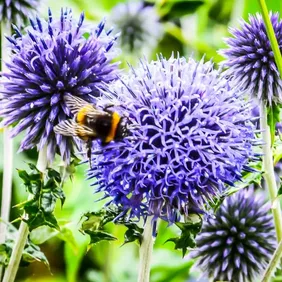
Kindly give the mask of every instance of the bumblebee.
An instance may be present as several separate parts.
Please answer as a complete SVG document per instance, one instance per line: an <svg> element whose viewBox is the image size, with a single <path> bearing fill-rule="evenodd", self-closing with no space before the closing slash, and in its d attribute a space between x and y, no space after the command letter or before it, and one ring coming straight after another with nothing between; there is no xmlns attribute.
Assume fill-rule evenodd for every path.
<svg viewBox="0 0 282 282"><path fill-rule="evenodd" d="M105 145L113 140L117 141L122 139L129 134L128 133L127 118L121 116L116 112L109 109L114 105L107 105L104 109L99 109L86 101L78 97L70 95L67 95L64 100L67 106L74 115L74 119L64 120L54 127L55 133L67 136L76 136L86 142L87 146L87 155L90 161L91 153L91 149L92 141L99 138L104 146Z"/></svg>

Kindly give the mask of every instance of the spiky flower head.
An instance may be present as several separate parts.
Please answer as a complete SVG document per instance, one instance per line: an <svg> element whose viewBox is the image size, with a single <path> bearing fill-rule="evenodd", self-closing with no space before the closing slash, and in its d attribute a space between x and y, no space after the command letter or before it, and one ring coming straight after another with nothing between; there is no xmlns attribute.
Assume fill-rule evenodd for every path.
<svg viewBox="0 0 282 282"><path fill-rule="evenodd" d="M1 0L0 3L0 21L2 22L3 20L14 24L21 25L27 18L38 6L40 1L38 0Z"/></svg>
<svg viewBox="0 0 282 282"><path fill-rule="evenodd" d="M271 214L269 214L270 205L265 203L263 195L255 195L252 189L247 190L245 189L225 199L219 208L214 218L210 217L203 224L201 233L196 237L197 249L190 254L194 258L200 258L195 266L199 266L213 281L236 281L240 282L251 281L255 281L255 277L265 268L274 251L276 242L275 237L275 232Z"/></svg>
<svg viewBox="0 0 282 282"><path fill-rule="evenodd" d="M106 197L112 197L111 202L121 207L132 216L152 215L156 218L161 217L173 223L179 214L187 214L189 209L202 209L205 203L221 193L227 185L233 185L233 182L240 179L242 169L247 169L248 158L252 157L253 125L248 122L249 116L248 106L230 86L228 80L219 78L219 72L214 70L211 62L196 62L190 58L188 62L183 58L176 58L172 57L168 60L161 58L154 62L141 61L139 68L133 69L130 74L121 81L111 84L106 91L113 99L114 105L122 105L121 114L128 116L131 134L120 142L112 143L102 148L97 147L93 152L92 167L88 175L98 181L92 185L98 185L97 191L103 191Z"/></svg>
<svg viewBox="0 0 282 282"><path fill-rule="evenodd" d="M232 28L230 31L233 37L226 39L228 49L222 50L221 52L226 58L223 64L228 67L227 74L232 75L235 83L239 85L250 94L270 105L282 102L282 81L280 77L279 72L275 63L274 55L267 35L265 25L261 15L259 14L249 16L249 23L242 20L240 28ZM279 13L272 14L271 12L270 17L278 43L280 47L280 51L282 51L282 22L279 18Z"/></svg>
<svg viewBox="0 0 282 282"><path fill-rule="evenodd" d="M11 62L6 64L8 69L3 75L2 83L4 87L3 92L3 108L0 113L4 117L3 126L19 122L12 132L12 137L27 128L27 133L21 144L21 150L30 149L37 145L41 148L47 144L48 157L51 162L57 149L65 161L70 160L70 155L72 148L72 139L54 133L53 127L61 121L71 117L71 113L64 103L64 96L70 94L80 97L91 102L99 93L98 88L102 88L104 84L114 80L117 74L117 65L111 63L112 55L111 48L117 37L110 36L110 32L104 32L104 20L99 24L95 30L89 30L84 22L84 14L81 15L78 21L73 19L71 10L61 10L61 16L59 20L54 19L50 10L48 21L38 18L30 19L31 25L27 27L24 35L16 28L16 34L8 39L11 43L12 53Z"/></svg>
<svg viewBox="0 0 282 282"><path fill-rule="evenodd" d="M145 54L153 49L156 45L158 40L162 35L162 27L159 18L155 9L153 6L145 6L142 1L135 2L133 1L125 3L120 3L116 6L114 8L111 13L110 19L117 30L121 30L121 35L119 39L121 47L128 52L141 53Z"/></svg>

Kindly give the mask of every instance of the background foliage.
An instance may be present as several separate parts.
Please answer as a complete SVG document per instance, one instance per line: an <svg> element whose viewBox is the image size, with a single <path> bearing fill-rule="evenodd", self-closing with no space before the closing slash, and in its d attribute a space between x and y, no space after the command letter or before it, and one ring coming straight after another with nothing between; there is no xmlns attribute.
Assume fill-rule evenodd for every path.
<svg viewBox="0 0 282 282"><path fill-rule="evenodd" d="M111 224L107 225L108 231L119 239L114 241L104 241L88 249L89 238L78 231L81 225L81 216L85 213L99 210L104 202L94 202L100 195L94 195L90 182L85 180L86 165L79 165L72 181L67 181L64 187L66 199L63 209L58 202L55 213L61 228L60 232L48 227L41 227L31 232L31 238L34 243L40 245L50 264L50 269L43 264L35 262L26 267L20 269L16 281L53 282L72 282L76 281L85 282L119 282L136 281L138 257L138 246L134 243L123 245L124 240L123 235L126 229L123 227ZM258 0L168 0L158 1L148 0L150 4L155 4L164 27L164 36L159 42L156 50L152 50L151 59L156 59L156 53L161 53L168 58L173 50L184 56L192 55L199 60L205 53L206 60L212 58L217 64L222 58L216 51L224 47L223 37L228 36L228 26L236 26L241 17L247 19L249 13L255 13L259 11ZM186 255L183 259L181 250L173 250L174 244L166 241L170 238L179 236L180 230L172 227L167 228L166 223L161 223L154 251L151 277L154 282L170 282L193 281L199 273L194 269L190 272L193 263ZM85 11L86 20L97 23L104 17L110 17L111 9L122 0L104 0L100 1L90 0L45 0L40 8L40 14L46 16L48 6L58 17L61 7L71 7L76 18L81 11ZM37 158L35 150L28 151L23 153L16 153L21 135L15 139L15 156L13 187L13 206L25 200L27 196L25 189L15 168L28 169L27 162L35 162ZM282 2L275 0L267 0L269 10L282 12ZM120 54L121 67L126 68L126 60L134 64L139 60L125 53ZM16 208L12 208L11 215L11 220L18 218L21 212ZM0 168L2 172L3 158L0 157ZM4 146L0 143L1 150ZM2 157L4 152L0 151Z"/></svg>

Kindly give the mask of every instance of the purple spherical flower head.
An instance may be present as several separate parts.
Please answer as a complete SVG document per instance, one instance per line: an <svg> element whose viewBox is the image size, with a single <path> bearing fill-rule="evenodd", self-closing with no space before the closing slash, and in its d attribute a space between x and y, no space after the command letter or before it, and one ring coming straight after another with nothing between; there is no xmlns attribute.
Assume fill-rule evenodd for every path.
<svg viewBox="0 0 282 282"><path fill-rule="evenodd" d="M0 21L8 21L9 23L13 23L19 25L21 25L23 21L27 18L27 16L35 10L38 6L40 1L38 0L1 0L0 5Z"/></svg>
<svg viewBox="0 0 282 282"><path fill-rule="evenodd" d="M116 78L118 70L117 65L111 63L113 53L111 48L117 38L110 36L110 32L104 32L104 20L93 31L84 22L84 14L82 13L78 21L73 20L71 10L62 10L60 19L54 19L50 10L48 21L38 18L30 19L31 25L26 28L26 33L22 34L16 27L14 36L8 38L11 44L12 51L11 62L6 64L8 69L3 75L2 83L4 87L2 93L4 106L0 113L5 118L3 122L4 126L19 122L12 132L13 137L27 128L27 133L21 144L21 150L29 149L38 145L39 149L47 144L48 157L51 162L57 150L65 161L69 161L73 142L72 138L54 134L53 127L60 122L72 116L64 101L64 96L70 94L80 97L91 102L99 93L98 88L102 88L104 83L108 83Z"/></svg>
<svg viewBox="0 0 282 282"><path fill-rule="evenodd" d="M106 93L112 97L114 104L121 105L121 114L127 116L131 134L119 142L113 142L102 148L98 147L94 149L92 161L92 168L89 172L89 178L96 178L94 185L98 185L97 191L103 191L106 197L112 197L111 202L123 208L125 212L129 211L130 215L138 217L152 215L156 218L160 217L172 222L178 220L178 214L188 214L188 209L202 210L205 204L215 196L220 195L227 185L232 185L236 181L241 179L241 170L248 169L248 159L253 157L252 144L254 137L252 124L248 121L250 112L248 106L230 86L227 80L219 77L219 72L214 70L211 62L196 62L190 58L188 62L183 58L176 58L172 57L168 60L161 58L154 62L141 61L140 67L132 70L131 74L121 80L108 86Z"/></svg>
<svg viewBox="0 0 282 282"><path fill-rule="evenodd" d="M225 40L229 48L221 51L222 55L226 57L226 60L222 63L228 67L227 74L232 75L236 83L237 83L245 90L259 99L265 101L267 104L272 105L272 103L282 103L282 81L279 74L269 40L266 31L265 25L261 15L257 13L255 16L249 15L249 23L241 21L241 28L233 28L229 30L233 36ZM282 22L279 18L279 13L270 14L270 17L279 46L282 52Z"/></svg>
<svg viewBox="0 0 282 282"><path fill-rule="evenodd" d="M236 281L240 282L251 281L255 281L255 277L265 268L275 249L276 240L275 239L275 232L271 214L269 214L270 205L264 203L263 195L255 196L252 189L247 190L243 190L225 199L219 208L214 218L210 218L203 224L201 233L196 237L197 249L190 254L193 257L199 259L196 265L198 267L214 281Z"/></svg>

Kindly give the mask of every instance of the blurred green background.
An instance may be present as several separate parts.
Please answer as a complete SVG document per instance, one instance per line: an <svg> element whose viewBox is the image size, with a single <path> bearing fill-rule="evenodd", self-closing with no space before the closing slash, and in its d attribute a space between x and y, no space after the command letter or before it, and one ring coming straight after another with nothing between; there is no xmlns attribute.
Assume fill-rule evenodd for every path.
<svg viewBox="0 0 282 282"><path fill-rule="evenodd" d="M34 243L39 244L49 261L51 270L41 263L33 263L27 267L20 269L16 281L53 282L76 282L125 282L136 281L138 262L138 246L133 243L122 246L125 228L113 225L109 227L109 231L120 239L113 242L102 242L87 250L89 239L78 231L81 217L85 212L99 210L104 202L94 202L100 195L93 195L93 189L90 185L90 181L85 181L85 176L87 165L80 165L77 169L73 181L68 181L65 186L66 201L62 210L59 203L56 210L56 216L62 228L61 233L47 228L40 228L32 232L31 237ZM228 36L228 27L238 25L238 21L242 18L247 19L249 13L255 13L260 10L257 0L167 0L157 1L149 0L145 5L154 5L159 16L163 31L163 35L159 38L158 43L146 56L150 59L156 59L156 53L162 53L165 57L169 57L173 51L183 56L192 56L198 59L205 55L205 59L213 58L216 63L220 62L223 58L216 52L225 46L223 38ZM165 243L167 239L177 236L178 230L162 222L159 227L158 234L154 250L151 277L151 282L172 282L193 281L199 275L195 269L190 270L193 263L187 256L182 258L181 251L175 251L172 243ZM105 17L110 19L112 8L117 4L125 1L113 0L104 1L90 0L44 0L39 9L40 16L46 17L48 6L52 9L54 15L59 16L61 6L72 8L74 16L78 18L79 14L84 10L87 22L95 24ZM16 172L16 168L27 169L26 162L36 162L36 150L16 154L22 136L18 136L14 141L15 156L12 206L26 199L27 194ZM121 45L121 53L119 57L121 67L127 69L126 61L130 61L133 65L137 63L139 55L123 50ZM282 1L274 0L267 0L268 10L282 12ZM21 215L18 209L12 208L11 221ZM3 167L3 157L0 158L1 172ZM2 143L0 143L0 155L3 156Z"/></svg>

